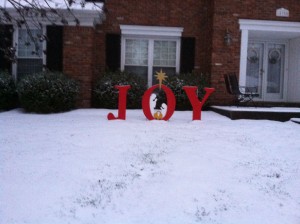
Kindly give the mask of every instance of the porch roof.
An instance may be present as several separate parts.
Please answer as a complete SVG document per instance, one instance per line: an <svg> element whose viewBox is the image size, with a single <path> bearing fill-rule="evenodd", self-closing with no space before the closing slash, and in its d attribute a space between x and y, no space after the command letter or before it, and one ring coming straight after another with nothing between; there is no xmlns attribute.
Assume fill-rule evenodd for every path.
<svg viewBox="0 0 300 224"><path fill-rule="evenodd" d="M239 22L240 26L240 30L248 30L249 32L249 38L254 39L266 39L270 40L277 39L290 39L299 38L300 36L300 22L278 21L255 20L244 19L240 19Z"/></svg>
<svg viewBox="0 0 300 224"><path fill-rule="evenodd" d="M58 17L63 16L68 23L68 25L76 25L75 16L80 22L80 26L93 26L96 24L101 24L105 16L103 10L102 12L103 3L98 3L88 2L84 0L75 0L70 6L68 1L58 0L37 0L33 1L25 0L15 0L16 3L14 5L8 0L0 0L0 18L3 17L3 12L4 10L8 12L12 18L21 18L20 14L16 11L25 7L33 9L45 9L50 15L51 19L55 19L55 15L58 19ZM38 15L39 20L44 24L51 23L48 19L45 19ZM56 11L59 16L58 16L51 12L52 8ZM29 20L33 17L30 14L27 19ZM4 23L9 23L9 21L3 20ZM58 21L55 25L60 25Z"/></svg>

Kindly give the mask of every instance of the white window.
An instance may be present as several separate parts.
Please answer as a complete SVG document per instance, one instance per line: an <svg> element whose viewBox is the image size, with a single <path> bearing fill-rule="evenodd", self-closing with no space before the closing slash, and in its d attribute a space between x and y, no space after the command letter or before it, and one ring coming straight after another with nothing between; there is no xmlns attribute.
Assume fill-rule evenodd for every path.
<svg viewBox="0 0 300 224"><path fill-rule="evenodd" d="M158 27L138 26L127 26L121 25L122 34L121 69L141 76L151 87L155 82L154 75L162 69L167 75L172 75L179 73L180 59L180 39L183 28Z"/></svg>
<svg viewBox="0 0 300 224"><path fill-rule="evenodd" d="M125 60L124 65L122 70L127 70L125 71L131 72L147 79L148 67L148 48L149 42L148 40L138 39L125 39Z"/></svg>
<svg viewBox="0 0 300 224"><path fill-rule="evenodd" d="M158 66L175 67L176 69L176 41L164 41L160 40L162 41L154 41L154 63L153 61L154 66Z"/></svg>
<svg viewBox="0 0 300 224"><path fill-rule="evenodd" d="M16 48L16 52L17 60L13 67L13 73L16 78L20 78L25 75L41 72L43 69L43 65L45 61L44 51L45 49L45 41L43 41L43 34L44 36L43 30L33 29L28 30L26 29L15 29L14 37L14 41Z"/></svg>

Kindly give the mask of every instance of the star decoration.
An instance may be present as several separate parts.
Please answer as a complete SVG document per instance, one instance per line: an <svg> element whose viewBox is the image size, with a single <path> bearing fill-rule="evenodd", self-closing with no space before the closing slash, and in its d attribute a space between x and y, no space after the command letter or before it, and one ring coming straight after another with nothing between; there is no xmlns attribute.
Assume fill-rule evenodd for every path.
<svg viewBox="0 0 300 224"><path fill-rule="evenodd" d="M165 81L168 76L166 76L166 73L162 72L162 68L160 71L161 72L156 72L155 78L156 77L158 81L159 79L159 88L161 89L162 82Z"/></svg>

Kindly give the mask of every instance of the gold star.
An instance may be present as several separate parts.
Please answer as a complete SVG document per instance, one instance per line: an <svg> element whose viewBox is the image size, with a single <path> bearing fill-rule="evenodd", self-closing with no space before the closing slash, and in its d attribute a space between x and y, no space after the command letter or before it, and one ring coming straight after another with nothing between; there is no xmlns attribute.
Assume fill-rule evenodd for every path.
<svg viewBox="0 0 300 224"><path fill-rule="evenodd" d="M162 82L165 81L168 76L166 76L166 73L162 72L162 70L161 68L160 72L156 72L157 75L154 76L158 79L156 80L159 80L159 88L161 89Z"/></svg>

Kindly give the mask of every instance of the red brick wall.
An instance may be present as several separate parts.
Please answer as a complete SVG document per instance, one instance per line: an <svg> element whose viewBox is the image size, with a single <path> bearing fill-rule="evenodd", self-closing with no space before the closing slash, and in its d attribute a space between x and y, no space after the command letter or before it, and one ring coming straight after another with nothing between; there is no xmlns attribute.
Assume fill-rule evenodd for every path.
<svg viewBox="0 0 300 224"><path fill-rule="evenodd" d="M78 102L78 107L91 107L91 93L94 70L95 60L94 54L95 46L94 35L95 37L95 32L93 28L81 27L64 27L64 38L63 61L63 70L65 74L79 81L81 89L80 92L80 96ZM98 50L101 50L101 45Z"/></svg>
<svg viewBox="0 0 300 224"><path fill-rule="evenodd" d="M206 56L211 48L211 40L209 32L211 27L211 0L187 0L185 1L177 0L110 0L106 4L108 11L107 18L103 26L97 28L97 31L103 30L108 33L120 33L120 25L134 25L157 26L184 27L183 36L196 38L196 52L195 69L205 72L209 71L210 58ZM104 53L99 53L97 61L98 65L103 68L105 64L105 51L101 51ZM101 42L101 34L96 34L96 43ZM101 69L96 70L101 72Z"/></svg>
<svg viewBox="0 0 300 224"><path fill-rule="evenodd" d="M101 74L105 69L106 65L105 58L105 33L102 25L96 27L94 32L95 32L94 52L94 62L95 62L93 70L94 76L93 81L95 81Z"/></svg>
<svg viewBox="0 0 300 224"><path fill-rule="evenodd" d="M300 21L300 4L299 0L187 0L185 1L177 0L108 0L106 4L108 11L107 17L103 24L95 28L73 27L65 27L64 32L64 72L80 81L82 87L79 106L82 107L87 107L91 106L91 94L92 84L96 77L101 75L105 68L105 33L120 33L120 25L135 25L184 27L183 36L196 38L195 69L202 72L209 72L211 75L211 86L217 89L210 99L213 104L227 104L231 103L231 97L226 93L225 86L223 79L223 74L231 72L235 72L239 75L240 53L240 43L241 35L238 22L239 19L275 20L286 21ZM285 18L276 17L275 13L277 9L282 7L287 8L290 12L290 18ZM227 28L233 36L233 42L231 46L224 45L224 36Z"/></svg>
<svg viewBox="0 0 300 224"><path fill-rule="evenodd" d="M196 38L195 69L202 72L210 72L210 53L211 49L212 9L212 4L210 0L185 0L187 1L173 0L109 0L106 4L108 11L107 17L103 24L96 27L97 29L80 27L65 27L64 32L64 59L63 63L64 73L80 81L81 85L81 92L78 107L87 107L91 106L91 94L92 84L96 77L101 76L106 67L105 58L105 33L120 33L120 25L136 25L159 26L184 27L183 36Z"/></svg>
<svg viewBox="0 0 300 224"><path fill-rule="evenodd" d="M211 67L212 80L212 86L216 88L216 92L211 97L213 104L227 104L232 102L230 96L226 93L225 86L223 79L223 74L231 72L235 72L238 76L239 72L240 56L240 48L241 34L239 28L238 19L245 19L267 20L284 21L300 21L300 1L296 0L219 0L215 0L213 16L213 34L212 38L213 44ZM289 18L276 17L276 9L277 9L282 7L288 9L291 13ZM227 27L232 34L233 40L233 44L230 46L224 46L224 37Z"/></svg>

